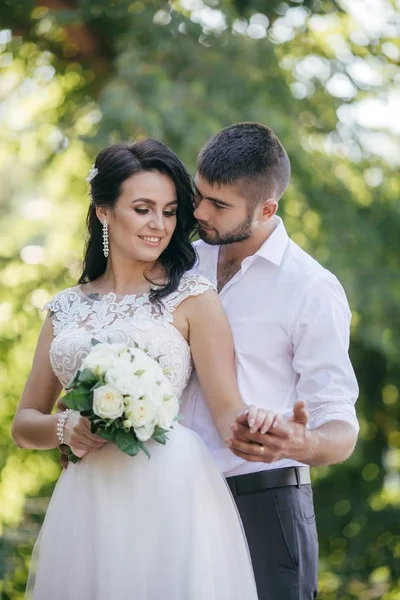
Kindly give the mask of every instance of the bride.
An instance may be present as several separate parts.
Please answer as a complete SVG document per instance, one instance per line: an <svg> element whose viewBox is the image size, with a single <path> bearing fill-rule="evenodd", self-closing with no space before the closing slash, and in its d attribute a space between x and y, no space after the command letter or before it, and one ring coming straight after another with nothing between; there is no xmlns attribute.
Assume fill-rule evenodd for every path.
<svg viewBox="0 0 400 600"><path fill-rule="evenodd" d="M54 492L34 552L26 596L35 600L208 600L255 600L257 595L249 556L241 525L225 483L197 434L178 424L174 428L165 447L150 440L151 460L142 453L132 458L121 452L118 447L91 433L89 421L76 412L52 414L55 403L91 348L91 339L127 344L144 343L153 357L162 356L170 368L171 382L178 399L187 383L193 363L220 435L225 439L236 416L244 407L236 385L233 345L229 325L213 285L204 277L188 273L197 260L189 238L194 225L191 178L177 156L161 143L150 139L132 144L116 144L100 152L90 173L91 199L87 222L89 232L82 275L77 286L61 291L47 306L49 311L40 334L31 371L13 425L13 438L21 448L50 449L64 441L85 458L62 473ZM251 408L257 427L266 415Z"/></svg>

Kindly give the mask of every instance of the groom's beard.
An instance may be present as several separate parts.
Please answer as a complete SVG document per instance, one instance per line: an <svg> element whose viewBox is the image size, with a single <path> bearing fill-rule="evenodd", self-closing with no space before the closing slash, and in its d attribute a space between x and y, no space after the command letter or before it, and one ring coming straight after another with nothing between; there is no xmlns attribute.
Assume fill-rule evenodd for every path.
<svg viewBox="0 0 400 600"><path fill-rule="evenodd" d="M201 229L201 221L198 222L199 226L199 237L205 242L210 245L225 245L245 241L252 235L252 228L253 218L252 214L248 213L244 221L241 223L234 229L221 235L216 229Z"/></svg>

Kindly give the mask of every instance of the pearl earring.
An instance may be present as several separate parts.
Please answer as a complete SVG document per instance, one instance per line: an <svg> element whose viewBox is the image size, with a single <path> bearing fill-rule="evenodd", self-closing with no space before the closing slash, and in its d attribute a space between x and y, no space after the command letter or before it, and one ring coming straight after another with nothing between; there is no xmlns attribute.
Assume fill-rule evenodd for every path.
<svg viewBox="0 0 400 600"><path fill-rule="evenodd" d="M109 254L109 246L108 227L108 223L106 219L103 223L103 252L105 257L107 258Z"/></svg>

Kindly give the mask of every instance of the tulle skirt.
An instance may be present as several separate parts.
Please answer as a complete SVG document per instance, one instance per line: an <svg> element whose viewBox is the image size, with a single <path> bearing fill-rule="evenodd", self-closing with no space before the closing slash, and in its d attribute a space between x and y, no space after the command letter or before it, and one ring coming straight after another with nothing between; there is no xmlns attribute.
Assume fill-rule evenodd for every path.
<svg viewBox="0 0 400 600"><path fill-rule="evenodd" d="M100 450L91 452L79 464L71 464L61 476L51 499L43 526L35 546L25 599L42 600L218 600L258 600L249 555L238 513L227 487L199 436L178 424L164 447L153 441L148 444L152 454L150 460L142 453L133 458L124 454L113 444L107 444Z"/></svg>

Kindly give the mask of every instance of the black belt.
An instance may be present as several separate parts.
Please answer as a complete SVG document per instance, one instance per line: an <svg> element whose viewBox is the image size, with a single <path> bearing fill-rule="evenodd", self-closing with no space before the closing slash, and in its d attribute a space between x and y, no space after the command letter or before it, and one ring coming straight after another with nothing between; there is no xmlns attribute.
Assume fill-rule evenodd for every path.
<svg viewBox="0 0 400 600"><path fill-rule="evenodd" d="M262 471L243 475L228 477L226 480L230 488L233 493L241 494L274 488L305 485L311 483L310 471L309 467L288 467L284 468Z"/></svg>

